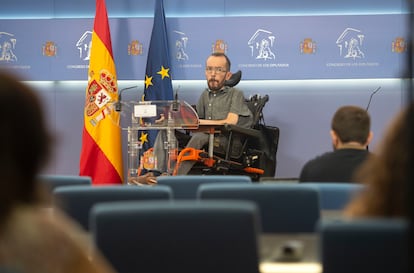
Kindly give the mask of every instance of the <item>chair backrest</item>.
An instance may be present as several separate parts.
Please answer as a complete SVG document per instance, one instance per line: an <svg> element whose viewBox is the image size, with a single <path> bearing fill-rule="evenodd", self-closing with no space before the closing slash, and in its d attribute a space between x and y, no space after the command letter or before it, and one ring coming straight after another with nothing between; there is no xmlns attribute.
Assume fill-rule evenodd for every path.
<svg viewBox="0 0 414 273"><path fill-rule="evenodd" d="M366 187L362 184L350 183L327 183L323 182L321 183L300 183L299 185L309 186L314 187L319 191L320 201L320 206L322 210L342 210L349 202L355 195L362 191Z"/></svg>
<svg viewBox="0 0 414 273"><path fill-rule="evenodd" d="M45 185L46 188L52 193L55 188L62 186L82 185L91 186L92 182L92 181L91 177L87 176L69 175L41 175L38 177L41 184Z"/></svg>
<svg viewBox="0 0 414 273"><path fill-rule="evenodd" d="M262 232L267 233L311 233L315 231L316 224L320 217L318 193L316 189L309 187L298 187L296 184L279 184L211 184L201 185L198 192L199 198L203 200L210 199L247 200L255 202L259 207L261 219Z"/></svg>
<svg viewBox="0 0 414 273"><path fill-rule="evenodd" d="M382 219L360 219L349 221L322 221L318 228L320 239L320 256L324 273L346 273L351 272L356 273L377 272L375 273L403 272L407 272L408 266L407 260L408 254L408 223L402 220Z"/></svg>
<svg viewBox="0 0 414 273"><path fill-rule="evenodd" d="M184 176L161 176L157 177L157 181L158 185L166 185L172 188L173 196L174 199L196 199L198 187L203 184L220 183L226 182L227 183L242 183L244 184L253 182L249 176L240 175L188 175Z"/></svg>
<svg viewBox="0 0 414 273"><path fill-rule="evenodd" d="M143 272L150 273L174 273L178 272L187 273L226 273L230 272L249 273L258 273L259 263L257 239L258 233L258 214L256 205L250 202L214 202L191 200L169 202L157 201L104 203L94 206L91 213L91 233L97 247L112 264L119 273Z"/></svg>
<svg viewBox="0 0 414 273"><path fill-rule="evenodd" d="M62 210L68 215L80 223L81 226L87 230L89 230L89 215L91 207L96 204L101 202L116 201L139 200L147 200L170 199L172 198L172 193L170 188L165 186L149 187L128 186L121 185L117 186L96 186L92 187L76 186L59 187L55 189L53 193L54 205Z"/></svg>

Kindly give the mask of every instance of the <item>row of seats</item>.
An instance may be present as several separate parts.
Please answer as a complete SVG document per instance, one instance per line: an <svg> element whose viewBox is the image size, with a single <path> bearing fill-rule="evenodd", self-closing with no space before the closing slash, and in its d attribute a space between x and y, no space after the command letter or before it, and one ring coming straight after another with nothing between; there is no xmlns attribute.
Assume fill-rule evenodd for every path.
<svg viewBox="0 0 414 273"><path fill-rule="evenodd" d="M258 225L260 215L254 203L243 201L209 201L197 202L188 200L175 202L157 201L138 203L134 202L102 203L93 208L91 214L91 230L95 244L112 263L119 272L152 272L224 272L242 272L251 273L258 272L260 258L258 240L260 229ZM407 223L403 221L379 219L350 222L321 222L318 229L320 236L320 255L324 273L367 272L406 272L407 266L406 248L407 236Z"/></svg>
<svg viewBox="0 0 414 273"><path fill-rule="evenodd" d="M173 199L196 199L199 186L203 184L212 183L221 183L225 182L230 183L234 182L245 183L252 183L251 178L247 176L231 175L223 176L220 175L216 176L164 176L158 177L158 185L165 185L170 187L173 192ZM341 210L347 204L354 194L363 189L363 185L342 183L307 183L303 185L316 188L319 194L319 200L321 209L326 210ZM51 192L57 187L71 185L91 185L91 177L68 175L44 175L40 177L42 181Z"/></svg>
<svg viewBox="0 0 414 273"><path fill-rule="evenodd" d="M63 203L58 205L70 215L78 220L85 229L89 229L88 224L88 215L90 209L95 203L107 201L169 199L179 200L202 199L233 199L254 201L260 208L262 231L267 233L294 232L314 232L315 224L320 218L320 203L326 203L324 208L333 209L341 209L356 189L360 189L359 185L352 186L343 184L331 185L327 187L317 184L308 185L294 184L262 184L252 183L248 176L175 176L171 177L167 176L160 180L159 185L152 187L118 186L90 187L86 189L82 186L72 187L59 187L54 192L55 199Z"/></svg>
<svg viewBox="0 0 414 273"><path fill-rule="evenodd" d="M249 183L248 181L212 183L207 182L208 178L204 176L190 182L187 177L166 177L165 182L169 179L174 182L169 185L162 183L153 187L115 186L90 187L76 186L55 188L54 195L61 203L57 204L89 230L96 245L113 264L119 272L135 272L138 268L143 272L173 272L180 268L180 272L192 271L205 272L258 272L259 259L257 237L260 233L307 232L316 232L320 237L320 257L324 272L401 272L406 267L405 246L407 224L403 221L393 221L382 219L375 219L355 221L320 221L320 206L325 202L326 209L337 209L342 207L354 192L363 189L358 185L351 191L347 184L295 184L289 183L265 184ZM335 204L330 201L334 193L339 192L340 188L346 189L347 195L342 190L342 204L338 198L334 198ZM187 188L191 188L190 193L183 194ZM121 202L121 200L142 200ZM224 179L218 176L214 179Z"/></svg>

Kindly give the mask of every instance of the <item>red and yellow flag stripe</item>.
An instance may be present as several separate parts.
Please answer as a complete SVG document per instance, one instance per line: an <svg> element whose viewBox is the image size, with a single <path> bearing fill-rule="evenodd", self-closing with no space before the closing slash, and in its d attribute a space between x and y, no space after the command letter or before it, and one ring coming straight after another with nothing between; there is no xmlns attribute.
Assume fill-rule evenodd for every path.
<svg viewBox="0 0 414 273"><path fill-rule="evenodd" d="M116 70L112 50L110 31L106 7L104 0L96 0L96 14L92 36L90 57L84 114L84 124L82 142L82 148L80 160L80 175L86 175L92 177L93 184L114 184L122 183L123 177L121 130L119 124L119 113L113 110L113 102L117 101L119 93L117 82Z"/></svg>

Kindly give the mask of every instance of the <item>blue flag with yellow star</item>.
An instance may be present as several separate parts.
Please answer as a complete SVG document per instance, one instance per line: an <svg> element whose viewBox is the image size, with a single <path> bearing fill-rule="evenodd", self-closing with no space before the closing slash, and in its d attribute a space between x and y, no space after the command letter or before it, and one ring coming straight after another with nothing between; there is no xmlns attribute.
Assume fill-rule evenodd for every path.
<svg viewBox="0 0 414 273"><path fill-rule="evenodd" d="M155 0L155 6L154 21L152 31L147 60L145 79L145 83L144 96L143 100L147 101L162 100L173 100L173 93L171 77L169 51L163 0ZM143 151L145 151L152 147L158 132L157 130L139 131L140 136L139 137L143 147Z"/></svg>
<svg viewBox="0 0 414 273"><path fill-rule="evenodd" d="M173 100L173 92L170 72L170 63L168 42L164 9L163 4L163 0L156 0L155 5L155 11L154 20L150 43L149 48L146 68L145 83L144 100Z"/></svg>

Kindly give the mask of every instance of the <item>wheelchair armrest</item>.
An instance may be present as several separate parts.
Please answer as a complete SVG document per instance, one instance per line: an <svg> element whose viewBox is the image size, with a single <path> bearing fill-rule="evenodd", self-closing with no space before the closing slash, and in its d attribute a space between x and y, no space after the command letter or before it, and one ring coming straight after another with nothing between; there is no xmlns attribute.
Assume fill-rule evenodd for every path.
<svg viewBox="0 0 414 273"><path fill-rule="evenodd" d="M231 132L243 135L249 137L257 138L258 140L261 136L261 132L258 130L249 128L245 128L237 125L231 124L224 124L222 129L222 133L224 134L228 134Z"/></svg>

